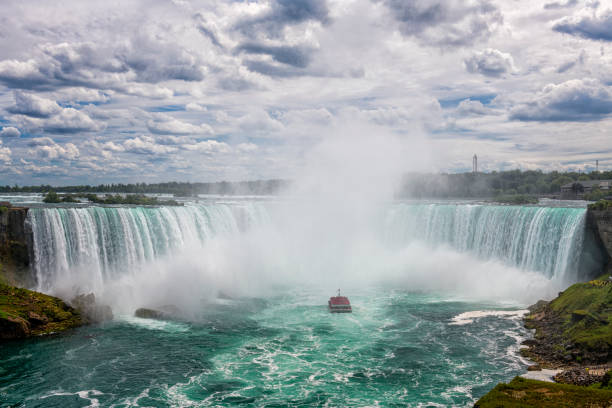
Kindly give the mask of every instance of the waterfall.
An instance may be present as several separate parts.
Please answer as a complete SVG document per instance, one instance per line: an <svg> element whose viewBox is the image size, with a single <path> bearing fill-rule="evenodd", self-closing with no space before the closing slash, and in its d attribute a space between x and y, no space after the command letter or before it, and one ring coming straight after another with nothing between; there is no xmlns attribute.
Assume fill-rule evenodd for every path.
<svg viewBox="0 0 612 408"><path fill-rule="evenodd" d="M301 234L291 228L291 219L275 220L274 204L256 201L245 202L194 204L178 207L123 207L33 208L28 214L33 233L34 270L39 291L52 291L56 282L71 282L75 276L93 287L101 287L107 282L135 271L144 264L187 248L199 248L215 237L235 237L257 226L271 227L282 239L276 244L283 244L300 238L290 235ZM413 242L423 242L432 247L449 246L460 252L469 253L480 259L501 261L513 267L536 272L548 278L574 282L579 278L585 226L586 209L463 204L418 204L396 203L384 207L382 220L371 233L384 248L400 250ZM283 257L283 247L270 252L270 256ZM262 247L274 244L260 236L257 241ZM362 255L353 252L338 255L351 258ZM306 258L315 260L321 255L308 253ZM339 242L322 243L325 249ZM293 214L294 222L300 220L300 214ZM351 248L351 242L344 242L347 248ZM318 237L326 232L317 230ZM352 237L346 236L343 240L350 241ZM318 214L309 214L315 220ZM309 250L297 245L303 251Z"/></svg>
<svg viewBox="0 0 612 408"><path fill-rule="evenodd" d="M200 245L212 237L238 233L257 223L265 222L266 213L257 205L250 203L242 205L219 204L207 205L189 205L182 207L102 207L70 208L34 208L28 214L33 233L34 272L39 290L50 290L58 278L68 275L72 269L78 268L80 272L88 274L91 282L100 284L118 274L133 270L143 263L187 246Z"/></svg>
<svg viewBox="0 0 612 408"><path fill-rule="evenodd" d="M483 259L496 259L518 268L540 272L550 278L575 280L582 250L586 210L581 208L571 208L452 204L397 204L389 211L386 218L385 228L387 240L395 245L402 245L415 240L424 241L433 246L448 245L461 252L471 252Z"/></svg>

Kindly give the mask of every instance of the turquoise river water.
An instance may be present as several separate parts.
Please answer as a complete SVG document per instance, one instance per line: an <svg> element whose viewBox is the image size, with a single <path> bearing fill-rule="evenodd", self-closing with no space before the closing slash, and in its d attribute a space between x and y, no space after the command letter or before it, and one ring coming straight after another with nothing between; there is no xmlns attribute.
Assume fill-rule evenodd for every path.
<svg viewBox="0 0 612 408"><path fill-rule="evenodd" d="M585 210L580 208L522 207L463 204L397 204L346 220L367 219L363 224L338 220L338 214L319 213L320 224L303 216L294 221L274 203L247 201L199 203L175 208L85 207L81 208L32 208L29 218L34 233L36 289L66 297L92 291L100 301L112 305L114 320L48 337L0 345L0 405L24 407L187 407L232 406L277 407L337 406L468 407L498 383L524 372L527 364L518 354L520 342L529 335L520 322L526 305L580 278ZM163 321L133 317L136 307L174 304L185 313L175 320ZM326 301L341 284L354 307L352 314L329 314ZM330 228L329 219L340 221L342 228Z"/></svg>

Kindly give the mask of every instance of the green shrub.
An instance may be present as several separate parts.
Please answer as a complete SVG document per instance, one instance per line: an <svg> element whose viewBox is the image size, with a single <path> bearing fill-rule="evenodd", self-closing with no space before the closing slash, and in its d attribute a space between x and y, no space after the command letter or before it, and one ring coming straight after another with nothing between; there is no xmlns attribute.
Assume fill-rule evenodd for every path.
<svg viewBox="0 0 612 408"><path fill-rule="evenodd" d="M502 195L495 197L494 201L499 203L520 205L523 204L537 204L539 201L537 197L525 194L514 194L512 195Z"/></svg>
<svg viewBox="0 0 612 408"><path fill-rule="evenodd" d="M58 194L54 191L49 191L46 195L43 200L43 202L48 203L60 203L61 201L61 199Z"/></svg>
<svg viewBox="0 0 612 408"><path fill-rule="evenodd" d="M605 200L603 199L596 202L597 203L590 204L588 205L588 209L597 211L610 210L612 209L612 200Z"/></svg>

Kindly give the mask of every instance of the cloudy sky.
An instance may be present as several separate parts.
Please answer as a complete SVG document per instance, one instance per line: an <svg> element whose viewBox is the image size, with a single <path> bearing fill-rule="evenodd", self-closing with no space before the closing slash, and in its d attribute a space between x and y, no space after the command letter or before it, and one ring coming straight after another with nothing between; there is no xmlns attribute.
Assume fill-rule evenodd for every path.
<svg viewBox="0 0 612 408"><path fill-rule="evenodd" d="M592 169L597 158L601 168L612 168L612 4L603 0L279 0L259 1L187 0L83 1L4 0L0 14L0 184L55 184L183 180L206 181L289 177L310 150L345 122L365 123L430 150L427 171L462 171L471 168L471 155L478 153L482 169Z"/></svg>

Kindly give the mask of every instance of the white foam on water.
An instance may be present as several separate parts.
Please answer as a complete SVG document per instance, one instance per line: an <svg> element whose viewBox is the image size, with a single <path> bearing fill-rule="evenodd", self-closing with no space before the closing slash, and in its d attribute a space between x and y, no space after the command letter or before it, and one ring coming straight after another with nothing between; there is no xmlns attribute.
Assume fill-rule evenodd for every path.
<svg viewBox="0 0 612 408"><path fill-rule="evenodd" d="M117 318L121 321L150 330L158 330L168 332L180 333L189 331L191 327L187 324L178 322L166 321L154 319L149 319L141 318L133 316L126 315L122 315Z"/></svg>
<svg viewBox="0 0 612 408"><path fill-rule="evenodd" d="M490 317L490 316L502 318L517 319L523 317L529 310L502 311L496 310L480 310L476 311L471 311L462 313L452 318L449 325L464 325L473 323L476 320L485 317Z"/></svg>
<svg viewBox="0 0 612 408"><path fill-rule="evenodd" d="M78 395L82 399L89 400L90 405L86 406L94 408L96 407L100 407L100 403L98 399L93 397L104 395L104 393L98 390L92 389L94 390L85 390L74 392L74 393L58 391L53 391L48 394L41 396L40 399L44 399L49 398L55 396L63 396Z"/></svg>

